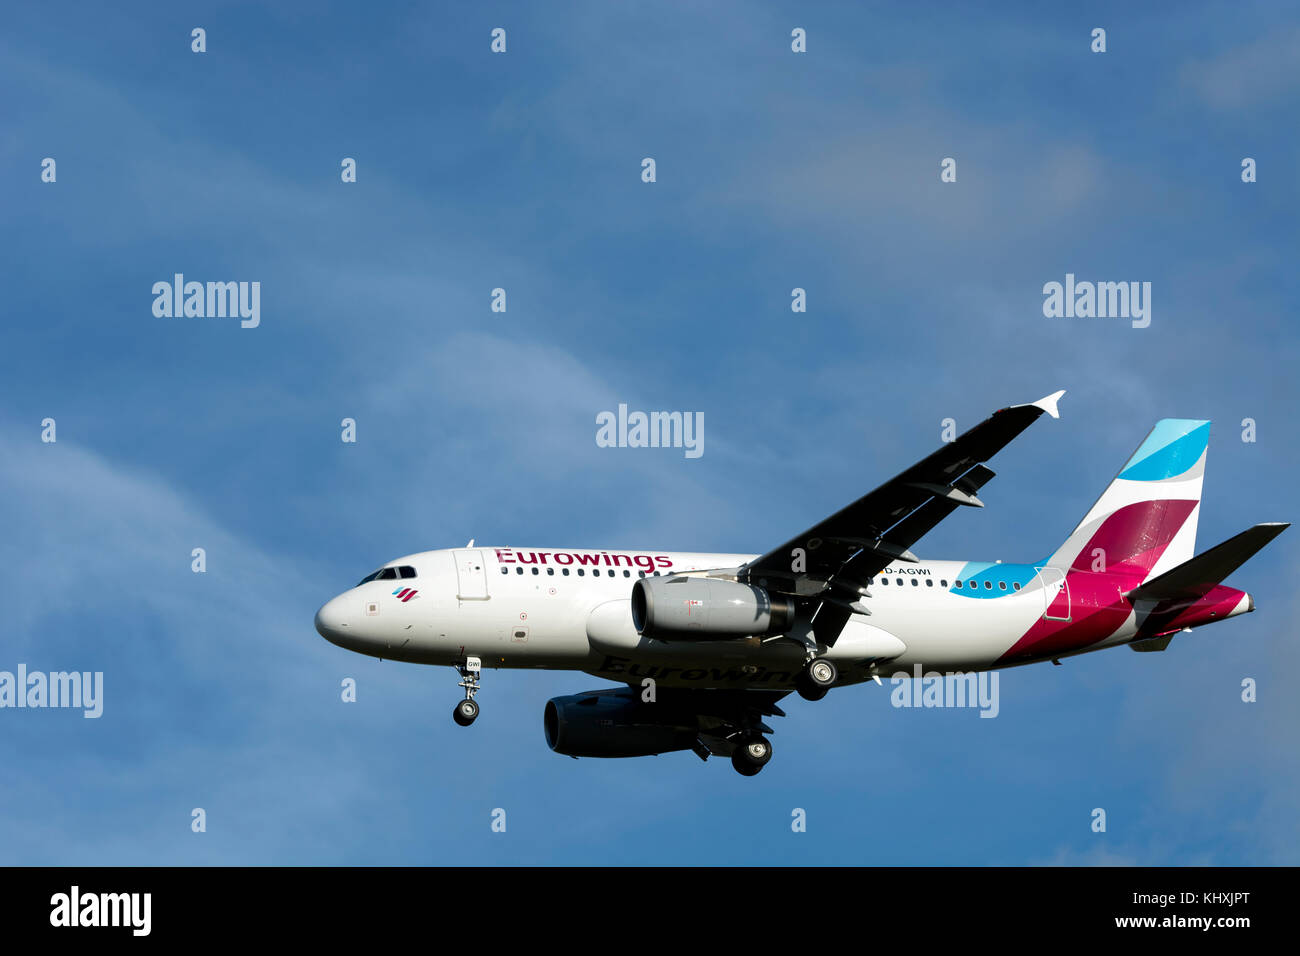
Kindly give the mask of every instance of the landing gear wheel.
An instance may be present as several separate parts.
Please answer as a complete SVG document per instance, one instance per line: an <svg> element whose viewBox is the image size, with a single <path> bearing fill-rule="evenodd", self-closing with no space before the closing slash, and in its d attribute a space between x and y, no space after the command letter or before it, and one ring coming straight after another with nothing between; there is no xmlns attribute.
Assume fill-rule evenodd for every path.
<svg viewBox="0 0 1300 956"><path fill-rule="evenodd" d="M746 760L750 763L760 767L770 761L772 754L772 748L770 743L765 737L755 735L743 742L741 746Z"/></svg>
<svg viewBox="0 0 1300 956"><path fill-rule="evenodd" d="M480 688L478 677L481 671L481 661L478 657L468 656L463 664L456 665L462 680L457 684L465 690L465 699L458 703L453 712L453 718L456 724L463 727L472 724L479 714L479 706L473 698Z"/></svg>
<svg viewBox="0 0 1300 956"><path fill-rule="evenodd" d="M771 744L763 736L755 735L744 739L738 743L732 753L731 759L735 770L745 776L754 776L770 761L772 754Z"/></svg>
<svg viewBox="0 0 1300 956"><path fill-rule="evenodd" d="M812 701L823 699L838 678L837 669L832 661L822 658L815 658L800 673L796 682L796 689L803 698Z"/></svg>
<svg viewBox="0 0 1300 956"><path fill-rule="evenodd" d="M460 726L468 726L473 723L479 714L479 705L472 699L466 699L459 702L454 709L453 714L453 720Z"/></svg>

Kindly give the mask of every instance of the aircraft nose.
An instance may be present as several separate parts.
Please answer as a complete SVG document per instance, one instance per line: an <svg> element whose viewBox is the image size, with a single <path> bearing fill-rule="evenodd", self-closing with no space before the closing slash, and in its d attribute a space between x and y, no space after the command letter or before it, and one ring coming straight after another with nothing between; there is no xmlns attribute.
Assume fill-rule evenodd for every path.
<svg viewBox="0 0 1300 956"><path fill-rule="evenodd" d="M315 614L315 627L322 637L334 644L342 645L347 636L348 626L341 597L335 597L322 606Z"/></svg>

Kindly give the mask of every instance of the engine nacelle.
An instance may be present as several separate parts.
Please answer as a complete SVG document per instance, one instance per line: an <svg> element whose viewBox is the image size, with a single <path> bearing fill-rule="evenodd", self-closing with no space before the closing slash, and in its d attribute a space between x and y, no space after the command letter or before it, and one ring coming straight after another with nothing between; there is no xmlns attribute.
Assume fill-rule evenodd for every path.
<svg viewBox="0 0 1300 956"><path fill-rule="evenodd" d="M678 713L671 707L645 703L631 690L613 690L555 698L546 703L544 715L544 730L548 746L557 753L579 757L628 757L645 756L689 749L697 738L697 720L693 714Z"/></svg>
<svg viewBox="0 0 1300 956"><path fill-rule="evenodd" d="M679 576L640 578L633 586L631 604L633 623L639 635L664 640L709 640L784 633L791 627L795 611L787 601L773 598L762 588L725 579Z"/></svg>

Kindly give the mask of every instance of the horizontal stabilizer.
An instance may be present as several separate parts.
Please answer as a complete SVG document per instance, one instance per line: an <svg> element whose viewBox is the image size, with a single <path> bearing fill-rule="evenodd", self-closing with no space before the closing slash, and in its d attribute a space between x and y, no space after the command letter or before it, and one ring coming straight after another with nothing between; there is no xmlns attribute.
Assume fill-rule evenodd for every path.
<svg viewBox="0 0 1300 956"><path fill-rule="evenodd" d="M1290 523L1264 523L1253 527L1127 592L1126 597L1131 603L1140 600L1163 601L1198 598L1209 588L1221 582L1288 527Z"/></svg>

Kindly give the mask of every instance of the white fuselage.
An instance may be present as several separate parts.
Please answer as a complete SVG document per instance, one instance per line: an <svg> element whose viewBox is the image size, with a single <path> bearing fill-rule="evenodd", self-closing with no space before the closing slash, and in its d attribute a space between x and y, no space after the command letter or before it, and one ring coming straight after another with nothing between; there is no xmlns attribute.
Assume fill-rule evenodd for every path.
<svg viewBox="0 0 1300 956"><path fill-rule="evenodd" d="M455 665L469 657L480 657L483 667L571 669L634 684L648 677L665 686L791 688L806 656L800 644L779 637L667 642L638 636L631 620L630 593L637 577L735 568L753 559L752 555L669 552L475 547L424 552L389 562L382 571L414 576L371 579L329 601L317 614L317 627L329 640L348 649L381 658L419 663ZM1068 592L1062 610L1060 578L1031 565L924 561L892 565L874 579L864 603L871 615L854 614L833 647L822 655L838 664L841 685L915 670L968 671L1031 661L999 661L1047 613L1052 620L1069 619ZM1122 626L1086 650L1122 643L1135 634L1131 617Z"/></svg>

